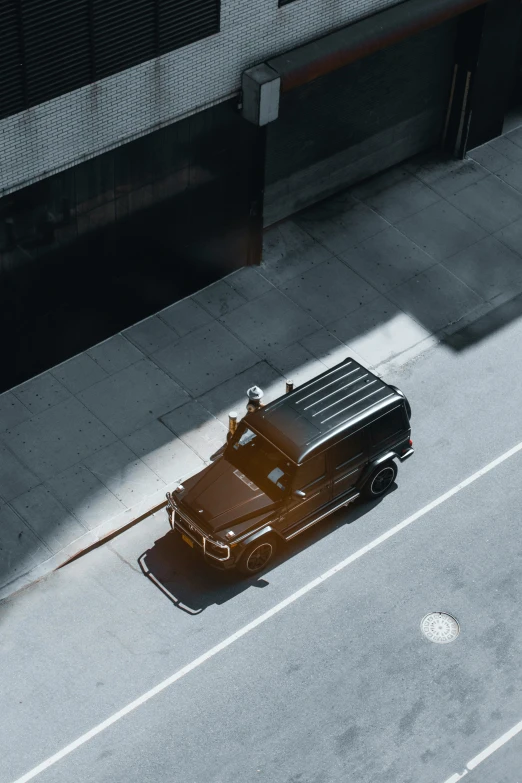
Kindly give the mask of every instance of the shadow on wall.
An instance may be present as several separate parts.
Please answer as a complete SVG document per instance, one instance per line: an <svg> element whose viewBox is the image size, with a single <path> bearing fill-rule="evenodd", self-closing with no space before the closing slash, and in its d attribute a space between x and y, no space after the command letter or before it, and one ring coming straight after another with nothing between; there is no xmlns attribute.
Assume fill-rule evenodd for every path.
<svg viewBox="0 0 522 783"><path fill-rule="evenodd" d="M174 302L191 294L232 271L218 258L210 259L201 243L191 242L187 236L185 212L173 199L122 224L115 225L46 256L31 257L3 276L0 305L5 322L9 324L10 338L4 342L1 393L87 349ZM239 251L234 247L230 257L237 257Z"/></svg>
<svg viewBox="0 0 522 783"><path fill-rule="evenodd" d="M0 199L0 310L10 329L10 339L5 341L0 393L65 360L218 279L248 262L251 222L250 216L252 159L258 129L245 123L237 111L237 101L227 101Z"/></svg>

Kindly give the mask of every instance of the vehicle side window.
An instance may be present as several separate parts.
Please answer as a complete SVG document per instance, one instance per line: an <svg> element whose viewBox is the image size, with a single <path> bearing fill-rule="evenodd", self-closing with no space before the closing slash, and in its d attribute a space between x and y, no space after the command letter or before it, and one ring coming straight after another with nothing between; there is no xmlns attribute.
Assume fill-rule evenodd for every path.
<svg viewBox="0 0 522 783"><path fill-rule="evenodd" d="M324 454L320 454L303 463L297 470L293 484L293 488L306 491L306 489L311 488L325 478L326 472L326 462Z"/></svg>
<svg viewBox="0 0 522 783"><path fill-rule="evenodd" d="M374 444L380 443L398 433L407 429L407 426L402 407L398 407L373 422L370 426L371 437Z"/></svg>
<svg viewBox="0 0 522 783"><path fill-rule="evenodd" d="M349 466L351 463L355 463L356 459L364 454L365 450L365 430L359 430L335 445L332 450L332 458L334 470L339 470Z"/></svg>

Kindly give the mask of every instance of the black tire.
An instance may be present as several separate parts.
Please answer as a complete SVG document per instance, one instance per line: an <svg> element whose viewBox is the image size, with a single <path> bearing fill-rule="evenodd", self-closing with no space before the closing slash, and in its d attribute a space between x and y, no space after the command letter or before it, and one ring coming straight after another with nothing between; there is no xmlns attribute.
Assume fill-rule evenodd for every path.
<svg viewBox="0 0 522 783"><path fill-rule="evenodd" d="M397 467L394 461L391 460L378 466L372 473L370 477L365 484L363 488L363 495L368 499L372 499L377 498L383 495L388 491L395 480L397 475Z"/></svg>
<svg viewBox="0 0 522 783"><path fill-rule="evenodd" d="M265 536L254 541L246 547L237 566L237 570L245 576L252 576L264 570L272 560L275 554L277 546L276 541L274 536Z"/></svg>

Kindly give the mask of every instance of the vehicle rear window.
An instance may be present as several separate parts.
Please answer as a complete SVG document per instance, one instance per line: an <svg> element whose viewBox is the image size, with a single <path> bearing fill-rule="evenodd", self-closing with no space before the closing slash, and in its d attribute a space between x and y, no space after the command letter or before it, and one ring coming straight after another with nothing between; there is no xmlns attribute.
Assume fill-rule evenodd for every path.
<svg viewBox="0 0 522 783"><path fill-rule="evenodd" d="M407 427L405 416L402 407L400 406L387 413L375 421L370 426L371 441L375 444L380 443L405 430Z"/></svg>

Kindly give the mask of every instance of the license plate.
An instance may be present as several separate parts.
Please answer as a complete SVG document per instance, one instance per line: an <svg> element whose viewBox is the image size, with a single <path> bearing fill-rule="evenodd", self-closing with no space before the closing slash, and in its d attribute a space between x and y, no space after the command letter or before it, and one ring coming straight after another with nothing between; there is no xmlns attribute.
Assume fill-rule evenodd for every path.
<svg viewBox="0 0 522 783"><path fill-rule="evenodd" d="M194 543L189 537L184 534L181 535L182 539L192 548L194 547Z"/></svg>

